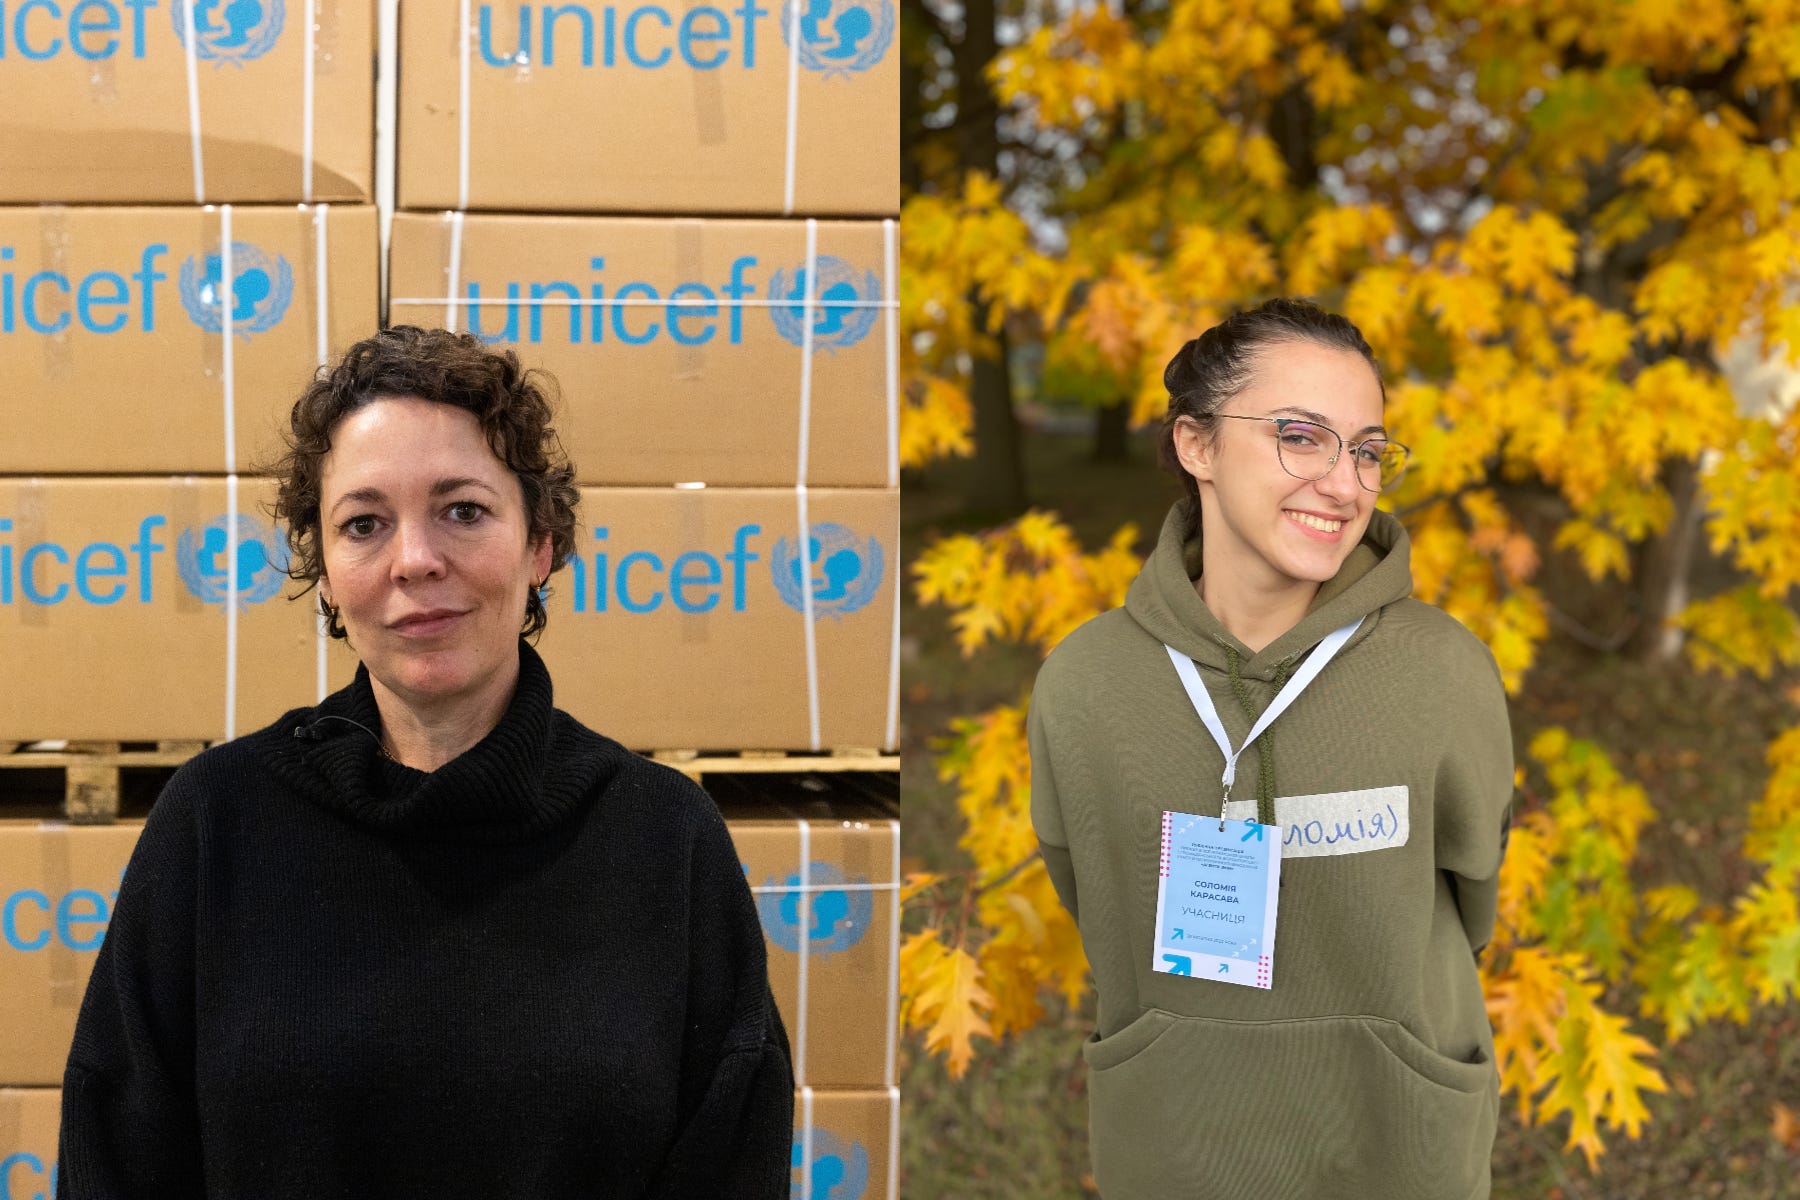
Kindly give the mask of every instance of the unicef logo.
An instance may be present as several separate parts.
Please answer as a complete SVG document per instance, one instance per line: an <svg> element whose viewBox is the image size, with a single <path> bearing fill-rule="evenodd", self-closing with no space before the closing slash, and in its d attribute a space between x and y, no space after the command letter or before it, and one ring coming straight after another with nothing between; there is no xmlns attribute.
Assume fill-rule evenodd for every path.
<svg viewBox="0 0 1800 1200"><path fill-rule="evenodd" d="M797 6L800 43L797 56L801 65L830 77L864 71L882 60L894 37L897 16L892 0L788 0L782 11L781 24L784 40L791 42L791 30Z"/></svg>
<svg viewBox="0 0 1800 1200"><path fill-rule="evenodd" d="M861 1143L853 1140L847 1144L827 1130L815 1128L813 1134L812 1188L809 1194L803 1191L805 1158L804 1141L800 1135L796 1135L791 1154L791 1200L861 1200L867 1187L869 1175L868 1153Z"/></svg>
<svg viewBox="0 0 1800 1200"><path fill-rule="evenodd" d="M808 940L810 954L830 954L845 950L859 943L872 921L873 903L870 891L860 890L822 890L811 893ZM796 890L764 891L757 896L758 913L769 937L785 951L800 951L800 925L801 877L793 873L782 884L768 878L764 887ZM811 884L827 888L851 882L835 864L814 861L811 865Z"/></svg>
<svg viewBox="0 0 1800 1200"><path fill-rule="evenodd" d="M186 49L187 11L191 3L195 43L192 48L197 58L215 60L218 67L228 63L237 66L260 57L272 48L281 34L284 22L283 0L172 0L171 11L176 35Z"/></svg>
<svg viewBox="0 0 1800 1200"><path fill-rule="evenodd" d="M875 595L883 574L883 553L878 539L871 537L865 541L846 527L835 523L812 523L804 562L793 542L783 536L774 544L770 559L773 582L782 599L797 611L805 612L805 579L811 578L812 604L815 617L826 614L836 617L863 609Z"/></svg>
<svg viewBox="0 0 1800 1200"><path fill-rule="evenodd" d="M817 257L818 285L814 292L813 347L831 350L851 346L862 340L874 326L881 297L881 280L874 271L862 272L860 279L857 270L840 258L823 255ZM804 346L805 301L809 288L808 273L803 266L791 272L776 270L770 281L767 299L776 302L768 309L780 334L794 345Z"/></svg>
<svg viewBox="0 0 1800 1200"><path fill-rule="evenodd" d="M229 516L220 516L203 527L186 529L177 537L176 556L180 578L189 591L205 603L222 606L227 602L229 588L230 548ZM240 608L268 600L280 589L288 563L288 547L278 529L241 512L236 518L238 538L236 591Z"/></svg>
<svg viewBox="0 0 1800 1200"><path fill-rule="evenodd" d="M278 254L272 263L267 255L249 243L232 241L233 278L231 289L233 333L245 338L272 328L281 321L293 297L294 281L291 266ZM199 258L191 256L181 266L178 282L181 300L192 322L208 332L222 333L224 321L223 253L212 253Z"/></svg>

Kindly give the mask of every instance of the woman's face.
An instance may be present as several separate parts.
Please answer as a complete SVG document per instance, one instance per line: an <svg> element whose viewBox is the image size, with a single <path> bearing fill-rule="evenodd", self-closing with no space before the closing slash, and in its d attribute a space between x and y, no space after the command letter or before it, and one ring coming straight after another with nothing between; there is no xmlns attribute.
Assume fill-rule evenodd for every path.
<svg viewBox="0 0 1800 1200"><path fill-rule="evenodd" d="M1177 448L1182 464L1199 482L1207 559L1265 591L1299 583L1321 583L1332 578L1366 531L1377 497L1358 482L1349 446L1382 431L1381 391L1373 371L1360 354L1307 341L1270 345L1255 353L1250 384L1220 410L1223 416L1278 417L1326 426L1340 435L1346 446L1326 476L1308 482L1288 472L1277 453L1278 426L1266 421L1222 419L1210 443L1194 426L1177 430ZM1328 450L1315 461L1329 460Z"/></svg>
<svg viewBox="0 0 1800 1200"><path fill-rule="evenodd" d="M376 681L409 704L430 706L476 694L516 669L517 645L530 588L548 574L551 552L548 534L530 541L521 484L489 446L473 413L414 397L380 399L343 417L333 428L321 475L321 528L325 573L319 587L328 602L337 605L348 636Z"/></svg>

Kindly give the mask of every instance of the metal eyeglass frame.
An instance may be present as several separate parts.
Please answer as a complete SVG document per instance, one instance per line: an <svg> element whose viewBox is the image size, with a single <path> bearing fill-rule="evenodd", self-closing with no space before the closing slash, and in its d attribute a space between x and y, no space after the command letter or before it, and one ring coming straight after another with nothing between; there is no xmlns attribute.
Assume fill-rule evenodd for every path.
<svg viewBox="0 0 1800 1200"><path fill-rule="evenodd" d="M1219 413L1213 413L1215 417L1273 423L1277 428L1277 458L1284 471L1295 478L1310 482L1325 478L1332 471L1347 445L1341 435L1329 426L1302 418L1285 418ZM1320 474L1310 477L1298 474L1288 468L1278 440L1288 425L1301 424L1330 433L1338 442L1338 449L1331 456L1325 468ZM1382 438L1388 447L1397 447L1404 456L1398 469L1391 480L1379 482L1377 488L1369 488L1358 470L1352 470L1359 486L1368 491L1378 494L1397 483L1404 474L1410 457L1410 448L1392 439ZM1365 439L1349 446L1353 452L1372 439Z"/></svg>

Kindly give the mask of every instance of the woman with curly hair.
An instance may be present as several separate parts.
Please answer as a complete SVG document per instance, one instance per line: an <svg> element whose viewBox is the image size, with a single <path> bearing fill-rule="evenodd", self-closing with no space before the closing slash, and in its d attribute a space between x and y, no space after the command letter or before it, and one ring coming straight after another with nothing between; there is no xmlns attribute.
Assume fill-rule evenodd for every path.
<svg viewBox="0 0 1800 1200"><path fill-rule="evenodd" d="M550 677L527 639L545 626L542 588L571 552L577 493L555 437L541 377L469 336L397 326L357 344L295 403L275 515L288 526L293 577L316 590L326 626L362 657L354 682L317 705L192 759L159 798L134 854L79 1019L65 1080L58 1197L317 1197L331 1195L470 1197L784 1197L788 1194L793 1089L786 1036L768 988L761 930L729 833L708 796L679 774L641 759L553 707Z"/></svg>

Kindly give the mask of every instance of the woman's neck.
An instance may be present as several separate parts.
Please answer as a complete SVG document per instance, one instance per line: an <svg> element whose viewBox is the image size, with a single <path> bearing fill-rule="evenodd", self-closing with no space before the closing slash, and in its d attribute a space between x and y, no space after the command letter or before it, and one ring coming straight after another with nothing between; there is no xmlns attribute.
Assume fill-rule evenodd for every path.
<svg viewBox="0 0 1800 1200"><path fill-rule="evenodd" d="M1257 653L1297 625L1307 612L1320 586L1317 582L1288 580L1277 586L1261 586L1223 568L1216 569L1207 561L1203 550L1203 574L1193 583L1201 600L1225 629L1253 653Z"/></svg>
<svg viewBox="0 0 1800 1200"><path fill-rule="evenodd" d="M371 674L370 681L381 717L381 747L393 760L422 771L434 771L473 747L499 724L517 687L519 672L516 659L508 672L499 672L471 694L434 698L402 696Z"/></svg>

